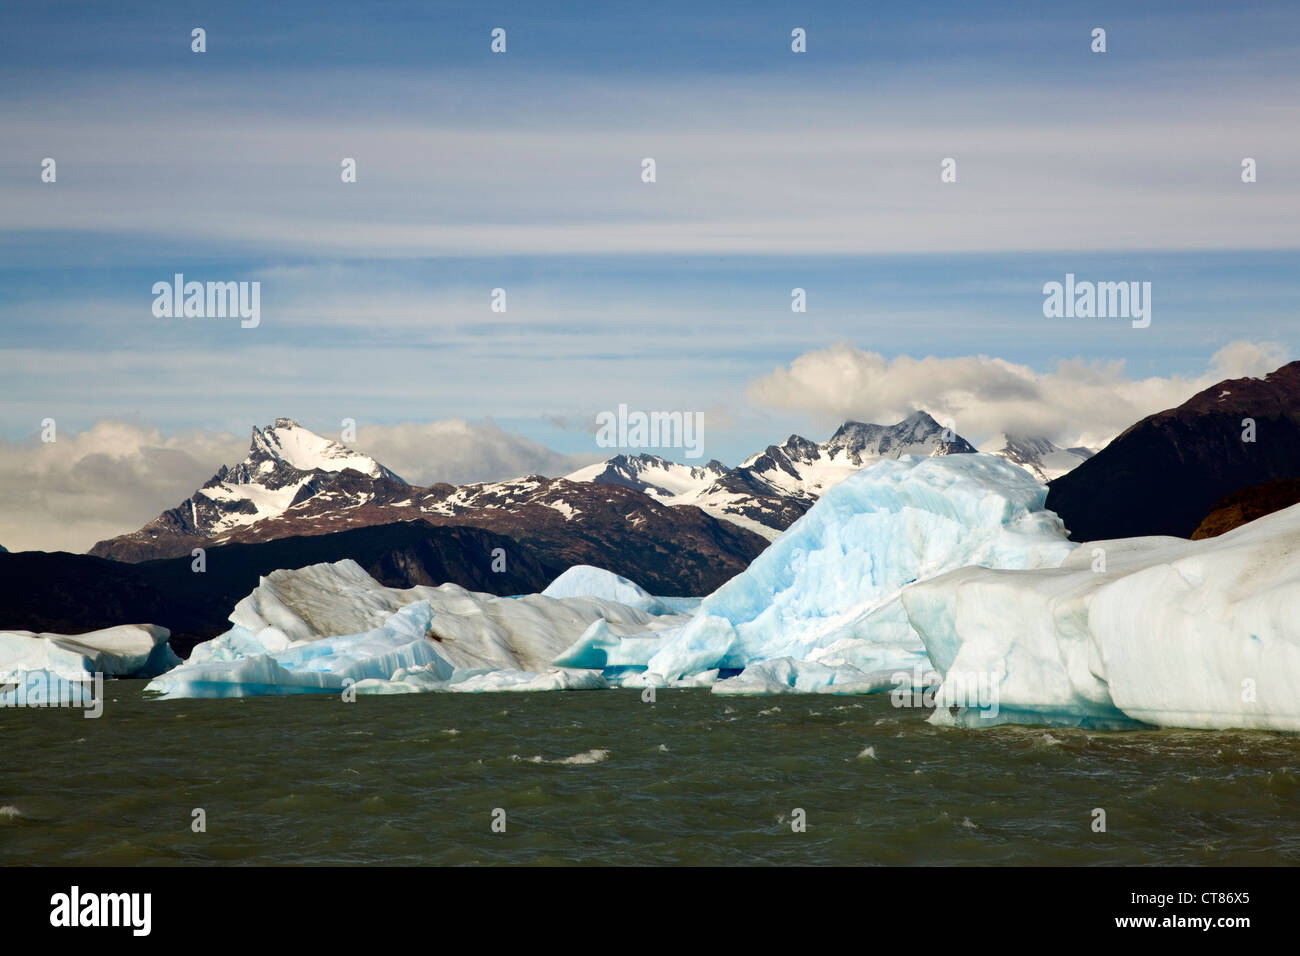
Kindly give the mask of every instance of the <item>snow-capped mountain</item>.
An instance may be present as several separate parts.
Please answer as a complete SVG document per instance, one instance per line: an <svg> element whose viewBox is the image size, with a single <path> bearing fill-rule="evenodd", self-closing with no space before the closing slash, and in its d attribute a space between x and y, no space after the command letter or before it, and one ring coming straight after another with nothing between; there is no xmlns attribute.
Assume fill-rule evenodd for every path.
<svg viewBox="0 0 1300 956"><path fill-rule="evenodd" d="M670 461L654 455L641 454L633 456L622 455L585 467L564 477L571 481L619 485L639 490L661 501L698 493L726 474L730 469L714 459L704 466L691 466Z"/></svg>
<svg viewBox="0 0 1300 956"><path fill-rule="evenodd" d="M707 593L741 570L766 544L764 538L691 507L673 507L631 486L537 476L457 486L441 482L427 487L410 485L375 460L315 434L286 418L266 429L254 428L248 457L234 468L223 468L190 498L135 532L97 543L90 554L129 563L190 556L191 548L256 545L293 538L303 542L297 553L337 556L327 540L339 533L384 526L482 529L517 543L511 567L524 559L557 574L576 564L595 564L648 583L662 593ZM483 563L480 553L440 556L438 566ZM392 565L410 564L409 548L392 553ZM472 579L475 568L461 568L461 577ZM662 482L673 476L655 475Z"/></svg>
<svg viewBox="0 0 1300 956"><path fill-rule="evenodd" d="M892 426L846 421L826 443L818 444L797 435L752 456L733 470L713 461L702 467L683 466L651 455L619 456L567 475L574 482L590 481L633 487L671 506L691 505L773 540L803 514L825 491L864 466L885 458L896 459L903 455L935 456L975 452L975 448L959 436L945 429L926 412L918 411Z"/></svg>
<svg viewBox="0 0 1300 956"><path fill-rule="evenodd" d="M232 469L224 466L184 503L167 511L135 533L98 543L89 553L99 556L142 561L137 552L149 553L151 543L179 538L224 539L237 530L284 514L291 508L313 498L330 501L335 508L361 505L378 497L391 497L408 487L401 478L369 456L362 455L333 440L320 436L287 418L278 418L272 426L252 429L249 455Z"/></svg>
<svg viewBox="0 0 1300 956"><path fill-rule="evenodd" d="M310 431L288 418L278 418L273 425L263 429L253 427L250 454L238 468L255 468L261 473L267 473L282 463L301 472L321 471L334 473L350 469L372 478L386 478L405 483L401 478L369 456L354 451L339 443Z"/></svg>
<svg viewBox="0 0 1300 956"><path fill-rule="evenodd" d="M740 467L788 494L816 498L854 471L881 459L897 459L905 454L928 457L975 452L975 448L964 439L945 428L927 413L918 410L897 424L889 426L849 421L843 424L827 442L817 445L794 434L780 446L773 446L745 461Z"/></svg>
<svg viewBox="0 0 1300 956"><path fill-rule="evenodd" d="M1046 438L1036 438L1022 435L1000 434L981 445L979 450L1002 458L1027 470L1040 481L1046 483L1067 473L1092 456L1095 452L1085 447L1060 448Z"/></svg>
<svg viewBox="0 0 1300 956"><path fill-rule="evenodd" d="M908 455L929 457L974 452L974 447L920 410L893 426L848 421L821 445L794 434L730 469L716 460L703 465L680 464L652 455L620 455L558 479L539 476L455 486L443 482L426 487L410 485L374 459L284 419L252 431L248 457L232 468L223 467L187 500L133 533L97 543L90 554L130 562L190 555L191 548L249 544L416 521L431 525L476 527L514 539L545 565L597 565L661 588L712 588L739 570L841 480L873 462Z"/></svg>

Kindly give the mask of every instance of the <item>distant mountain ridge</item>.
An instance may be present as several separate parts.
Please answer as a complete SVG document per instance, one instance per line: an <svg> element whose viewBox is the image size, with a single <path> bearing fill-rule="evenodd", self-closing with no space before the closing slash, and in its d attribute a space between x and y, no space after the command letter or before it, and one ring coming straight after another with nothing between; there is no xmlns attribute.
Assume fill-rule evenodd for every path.
<svg viewBox="0 0 1300 956"><path fill-rule="evenodd" d="M248 457L232 468L223 467L184 503L166 511L139 530L97 543L89 554L118 561L139 562L189 556L193 549L268 542L285 538L320 537L361 528L403 523L442 528L478 528L510 539L556 574L574 564L593 564L624 575L666 595L709 593L743 568L767 545L763 537L729 522L721 522L694 507L670 507L633 488L534 476L507 481L454 486L443 482L425 487L410 485L377 461L315 434L289 419L278 419L272 427L253 429Z"/></svg>
<svg viewBox="0 0 1300 956"><path fill-rule="evenodd" d="M197 547L263 541L417 519L436 526L462 525L486 528L532 543L546 554L570 553L576 563L595 563L649 585L669 580L672 565L695 587L715 580L721 572L735 573L800 516L831 486L873 461L910 454L930 456L976 452L971 444L919 410L892 426L847 421L820 445L794 434L730 469L716 459L703 465L682 464L649 454L621 454L558 479L539 476L458 486L440 483L424 487L412 485L374 459L283 418L264 428L253 428L248 456L233 468L224 466L188 499L137 530L96 544L89 554L131 562L182 556ZM641 552L644 562L627 565L626 548Z"/></svg>
<svg viewBox="0 0 1300 956"><path fill-rule="evenodd" d="M752 456L732 470L713 460L703 467L682 465L648 454L633 456L621 455L567 475L571 481L616 484L634 488L671 506L692 505L718 518L742 526L771 540L801 516L828 488L873 461L910 454L928 457L977 451L968 441L946 430L925 411L916 411L897 424L888 426L846 421L827 442L819 444L795 435Z"/></svg>

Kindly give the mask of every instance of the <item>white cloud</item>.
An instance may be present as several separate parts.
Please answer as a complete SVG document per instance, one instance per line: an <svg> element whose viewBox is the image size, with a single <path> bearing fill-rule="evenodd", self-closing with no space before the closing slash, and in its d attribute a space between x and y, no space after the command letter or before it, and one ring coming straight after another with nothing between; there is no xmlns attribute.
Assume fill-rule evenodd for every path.
<svg viewBox="0 0 1300 956"><path fill-rule="evenodd" d="M185 500L225 462L238 460L247 448L247 439L224 433L194 430L165 438L157 429L119 421L101 421L78 433L58 429L55 442L0 442L0 485L6 492L0 499L0 543L12 551L32 549L83 551L104 538L136 529L163 511Z"/></svg>
<svg viewBox="0 0 1300 956"><path fill-rule="evenodd" d="M493 423L472 423L462 419L448 419L425 424L409 423L390 426L371 425L359 429L355 447L375 458L410 482L423 485L441 482L455 484L506 479L531 474L560 476L599 459L598 455L577 455L560 453L518 434L505 431Z"/></svg>
<svg viewBox="0 0 1300 956"><path fill-rule="evenodd" d="M891 359L844 344L808 352L752 382L746 394L757 405L808 412L826 423L849 419L891 423L920 408L940 419L951 418L959 434L976 443L1005 430L1045 436L1062 445L1103 446L1121 431L1147 415L1182 403L1196 392L1226 378L1263 375L1286 362L1286 350L1278 344L1237 341L1222 348L1212 356L1208 370L1199 375L1129 379L1122 360L1105 362L1063 361L1047 372L983 355L948 358L899 356Z"/></svg>

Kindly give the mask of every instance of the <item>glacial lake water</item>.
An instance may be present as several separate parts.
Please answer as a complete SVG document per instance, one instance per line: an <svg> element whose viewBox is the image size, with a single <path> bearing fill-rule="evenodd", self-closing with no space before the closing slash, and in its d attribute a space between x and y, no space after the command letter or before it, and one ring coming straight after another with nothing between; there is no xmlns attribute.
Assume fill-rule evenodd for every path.
<svg viewBox="0 0 1300 956"><path fill-rule="evenodd" d="M1256 732L1155 731L1111 733L1020 727L959 730L929 726L924 710L895 709L887 695L730 698L699 690L660 690L651 705L636 691L371 697L349 704L331 696L182 701L145 701L142 681L109 682L104 717L89 721L77 710L0 710L5 759L0 781L0 864L718 864L1115 864L1268 865L1300 863L1300 737ZM206 833L192 831L195 808L206 814ZM1093 832L1096 808L1105 810L1106 832ZM792 830L797 808L804 810L805 832ZM497 809L504 810L505 833L492 829Z"/></svg>

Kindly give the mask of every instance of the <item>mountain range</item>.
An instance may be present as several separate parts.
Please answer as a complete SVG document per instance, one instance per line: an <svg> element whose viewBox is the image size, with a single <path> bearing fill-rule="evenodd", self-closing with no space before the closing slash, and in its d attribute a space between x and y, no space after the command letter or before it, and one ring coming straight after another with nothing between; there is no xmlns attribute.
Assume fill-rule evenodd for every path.
<svg viewBox="0 0 1300 956"><path fill-rule="evenodd" d="M88 554L0 551L0 572L7 594L0 626L73 634L129 621L151 621L170 628L178 652L225 630L230 607L271 571L351 558L390 588L448 582L502 596L540 591L565 570L580 563L606 568L663 595L706 595L736 575L836 482L883 457L970 454L976 449L920 411L893 426L846 422L823 444L794 435L730 468L716 461L693 467L648 454L620 455L559 478L536 476L483 484L414 486L375 460L284 418L252 432L248 457L233 467L222 467L191 497L134 532L101 542ZM1265 376L1221 382L1179 406L1142 419L1096 454L1024 436L999 435L982 446L1049 482L1046 506L1061 516L1075 541L1151 534L1214 536L1300 499L1300 361ZM197 573L191 556L194 548L204 548L205 569Z"/></svg>
<svg viewBox="0 0 1300 956"><path fill-rule="evenodd" d="M745 527L771 541L801 515L830 487L870 462L910 454L930 456L975 452L975 448L959 436L947 431L926 412L919 410L893 426L845 422L826 443L817 444L796 434L746 459L739 467L729 469L715 460L702 467L685 466L653 455L621 455L570 474L569 480L632 487L670 506L695 506L716 517Z"/></svg>
<svg viewBox="0 0 1300 956"><path fill-rule="evenodd" d="M730 468L717 461L694 467L647 454L617 456L557 479L534 475L507 481L413 486L379 462L285 418L252 431L248 456L234 467L223 466L189 498L133 532L97 543L89 554L132 563L188 555L195 548L264 541L415 520L436 526L475 526L506 535L535 549L541 560L599 564L654 587L671 578L681 587L707 587L718 574L733 574L807 510L827 488L873 461L909 454L929 456L975 452L975 447L920 410L892 426L847 421L823 444L794 435ZM1004 441L1003 456L1040 475L1075 457L1043 440ZM629 566L628 553L639 555Z"/></svg>

